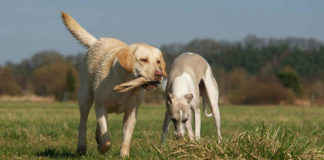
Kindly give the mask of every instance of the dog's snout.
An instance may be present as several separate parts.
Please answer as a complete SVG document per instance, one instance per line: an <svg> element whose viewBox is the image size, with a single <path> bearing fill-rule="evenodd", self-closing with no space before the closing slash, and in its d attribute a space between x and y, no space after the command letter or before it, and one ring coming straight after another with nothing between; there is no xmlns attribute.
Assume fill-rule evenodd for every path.
<svg viewBox="0 0 324 160"><path fill-rule="evenodd" d="M175 137L177 140L182 139L182 135L181 134L177 134L176 136L175 134Z"/></svg>
<svg viewBox="0 0 324 160"><path fill-rule="evenodd" d="M158 77L162 77L162 72L160 71L155 71L155 76Z"/></svg>
<svg viewBox="0 0 324 160"><path fill-rule="evenodd" d="M155 71L155 79L157 80L161 80L163 73L160 71Z"/></svg>
<svg viewBox="0 0 324 160"><path fill-rule="evenodd" d="M176 131L174 133L174 137L178 140L182 138L183 136L179 133Z"/></svg>

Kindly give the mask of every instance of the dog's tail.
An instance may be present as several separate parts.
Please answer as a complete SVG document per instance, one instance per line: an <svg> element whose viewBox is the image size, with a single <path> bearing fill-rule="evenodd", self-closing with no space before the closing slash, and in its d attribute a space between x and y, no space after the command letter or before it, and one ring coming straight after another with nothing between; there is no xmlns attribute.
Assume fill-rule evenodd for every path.
<svg viewBox="0 0 324 160"><path fill-rule="evenodd" d="M203 96L202 101L202 102L204 114L206 117L211 117L212 115L212 113L210 113L208 114L206 106L206 100Z"/></svg>
<svg viewBox="0 0 324 160"><path fill-rule="evenodd" d="M71 16L64 12L61 12L62 18L63 21L65 25L72 35L83 45L87 47L89 47L93 45L97 40L94 36L89 33L76 22Z"/></svg>

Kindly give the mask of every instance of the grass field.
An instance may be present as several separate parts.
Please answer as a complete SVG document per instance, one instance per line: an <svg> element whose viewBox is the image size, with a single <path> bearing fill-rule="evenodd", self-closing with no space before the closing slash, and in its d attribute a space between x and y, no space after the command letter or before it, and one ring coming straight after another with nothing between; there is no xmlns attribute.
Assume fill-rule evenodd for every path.
<svg viewBox="0 0 324 160"><path fill-rule="evenodd" d="M130 154L130 159L244 159L324 159L324 107L316 107L304 108L300 107L250 106L221 106L222 131L223 141L217 144L216 128L211 118L207 118L203 117L202 122L201 141L197 142L191 142L187 140L178 141L172 140L173 127L170 127L169 138L165 145L160 148L158 146L161 134L164 112L164 106L142 105L139 110L137 123L133 137ZM40 103L26 103L0 102L0 159L119 159L119 152L122 136L122 115L116 114L108 114L109 129L113 146L105 155L100 155L96 150L96 143L94 138L96 122L93 110L91 111L88 123L87 141L88 143L88 153L84 156L79 156L75 153L77 142L79 115L77 105L73 103L56 103L52 104Z"/></svg>

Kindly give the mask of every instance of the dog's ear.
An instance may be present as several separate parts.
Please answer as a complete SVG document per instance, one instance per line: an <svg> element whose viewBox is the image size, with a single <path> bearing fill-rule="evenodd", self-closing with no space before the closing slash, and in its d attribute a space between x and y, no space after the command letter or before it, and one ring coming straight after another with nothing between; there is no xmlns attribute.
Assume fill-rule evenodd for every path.
<svg viewBox="0 0 324 160"><path fill-rule="evenodd" d="M193 94L189 93L191 94L188 94L184 95L184 97L187 101L188 103L192 103L191 102L193 98Z"/></svg>
<svg viewBox="0 0 324 160"><path fill-rule="evenodd" d="M162 72L165 78L166 76L167 78L166 65L166 64L162 54L161 55L161 63L160 64Z"/></svg>
<svg viewBox="0 0 324 160"><path fill-rule="evenodd" d="M175 95L171 93L168 93L167 103L168 102L170 104L172 104L172 102L175 97Z"/></svg>
<svg viewBox="0 0 324 160"><path fill-rule="evenodd" d="M134 64L135 63L135 59L134 54L137 48L136 46L130 46L123 49L123 50L118 53L118 59L119 63L127 72L132 73Z"/></svg>

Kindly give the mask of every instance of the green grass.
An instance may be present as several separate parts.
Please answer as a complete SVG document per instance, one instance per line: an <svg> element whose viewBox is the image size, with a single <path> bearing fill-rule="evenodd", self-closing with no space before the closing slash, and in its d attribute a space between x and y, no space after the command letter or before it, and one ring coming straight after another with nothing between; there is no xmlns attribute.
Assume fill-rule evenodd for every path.
<svg viewBox="0 0 324 160"><path fill-rule="evenodd" d="M173 127L170 127L169 138L165 145L160 148L158 146L161 134L165 107L161 106L143 105L139 110L137 123L133 136L130 153L130 159L245 159L324 159L324 108L318 107L304 108L300 107L252 106L221 106L222 132L223 140L219 143L217 142L216 129L211 118L207 118L203 117L202 121L201 140L197 142L191 142L187 140L175 141L172 137ZM114 159L119 159L119 149L121 144L122 134L122 115L118 114L108 114L109 130L113 146L110 151L103 155L99 154L96 150L96 144L94 136L96 124L94 111L92 110L89 117L87 137L88 151L85 156L79 156L75 153L77 142L79 115L77 105L72 103L57 103L53 104L39 103L26 103L0 102L0 159Z"/></svg>

